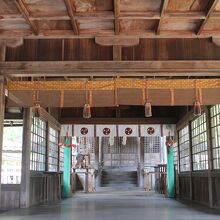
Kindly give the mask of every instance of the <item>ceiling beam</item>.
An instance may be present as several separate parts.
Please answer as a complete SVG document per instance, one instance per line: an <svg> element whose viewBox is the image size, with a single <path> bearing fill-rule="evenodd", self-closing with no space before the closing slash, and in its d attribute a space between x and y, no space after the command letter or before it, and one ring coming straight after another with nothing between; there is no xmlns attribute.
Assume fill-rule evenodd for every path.
<svg viewBox="0 0 220 220"><path fill-rule="evenodd" d="M29 15L30 17L30 14L23 0L16 0L15 2L17 6L17 7L21 13L24 18L25 18L26 22L30 25L31 29L35 35L38 35L39 31L35 23L33 22L35 21L30 20Z"/></svg>
<svg viewBox="0 0 220 220"><path fill-rule="evenodd" d="M154 19L159 20L161 16L159 12L120 12L118 19L133 19L150 20ZM103 12L99 12L81 13L79 12L74 14L74 18L77 20L78 19L103 19L114 20L115 18L114 13L109 11L105 11ZM163 17L164 18L172 18L191 19L205 19L206 17L206 13L202 12L166 12ZM45 14L40 15L38 14L37 16L33 15L29 15L29 17L30 21L53 20L71 20L70 16L66 15L57 15L57 14L45 16ZM15 20L24 21L24 17L20 14L1 14L1 20L8 21ZM220 18L220 13L218 12L212 12L212 17L216 18Z"/></svg>
<svg viewBox="0 0 220 220"><path fill-rule="evenodd" d="M164 15L166 11L168 5L168 1L170 0L163 0L163 2L160 15L161 16L159 21L158 24L157 28L156 33L157 34L159 35L161 30L161 27Z"/></svg>
<svg viewBox="0 0 220 220"><path fill-rule="evenodd" d="M174 60L170 61L36 61L32 62L28 61L14 62L0 62L0 74L7 76L31 76L35 75L54 76L58 75L62 76L67 75L75 76L79 76L84 77L93 75L101 76L105 77L114 75L115 76L121 75L122 76L137 76L141 75L152 76L158 76L162 75L167 76L201 76L205 75L212 76L220 76L220 61L216 60L215 61L205 60L200 61L200 60L191 61L181 60Z"/></svg>
<svg viewBox="0 0 220 220"><path fill-rule="evenodd" d="M120 32L120 23L119 19L120 13L120 0L114 0L114 9L115 23L115 33L117 36Z"/></svg>
<svg viewBox="0 0 220 220"><path fill-rule="evenodd" d="M77 23L75 17L73 10L73 8L71 4L70 0L64 0L65 5L69 16L71 20L71 23L73 31L75 35L79 35L79 31Z"/></svg>
<svg viewBox="0 0 220 220"><path fill-rule="evenodd" d="M174 124L178 121L177 120L175 117L171 118L172 117L160 118L161 117L141 118L92 118L88 119L78 118L66 118L61 117L60 116L59 121L61 124L129 124L153 124Z"/></svg>
<svg viewBox="0 0 220 220"><path fill-rule="evenodd" d="M91 34L86 34L74 35L72 30L46 30L42 31L37 35L33 35L31 31L29 30L1 30L0 39L9 39L13 38L36 39L61 39L65 38L70 39L77 39L94 38L98 36L95 34L89 33ZM160 32L160 35L158 35L153 31L140 32L140 33L136 32L127 34L128 33L120 33L120 37L125 37L129 36L135 38L192 38L197 38L195 39L201 38L220 37L220 32L218 31L203 31L202 34L198 35L191 31L166 31L164 30ZM112 37L116 36L116 35L109 33L108 35L99 33L98 37L102 36L105 37Z"/></svg>
<svg viewBox="0 0 220 220"><path fill-rule="evenodd" d="M199 27L198 32L197 30L197 35L200 35L204 29L204 28L210 17L210 16L214 10L219 0L210 0L210 3L208 8L207 11L205 19L204 19Z"/></svg>

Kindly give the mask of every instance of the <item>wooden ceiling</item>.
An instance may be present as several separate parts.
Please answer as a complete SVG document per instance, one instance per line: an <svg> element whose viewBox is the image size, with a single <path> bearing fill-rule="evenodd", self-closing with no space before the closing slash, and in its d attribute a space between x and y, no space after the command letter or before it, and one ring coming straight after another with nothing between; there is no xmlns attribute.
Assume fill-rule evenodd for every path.
<svg viewBox="0 0 220 220"><path fill-rule="evenodd" d="M13 38L17 37L28 38L73 38L120 35L127 36L134 36L151 38L190 37L209 37L214 36L218 37L220 34L220 1L218 0L121 0L0 0L0 38Z"/></svg>

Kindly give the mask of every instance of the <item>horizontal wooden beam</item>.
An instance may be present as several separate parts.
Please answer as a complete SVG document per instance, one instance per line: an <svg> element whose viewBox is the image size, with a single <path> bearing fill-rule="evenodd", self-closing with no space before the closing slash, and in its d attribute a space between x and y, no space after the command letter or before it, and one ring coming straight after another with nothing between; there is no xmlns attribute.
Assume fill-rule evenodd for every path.
<svg viewBox="0 0 220 220"><path fill-rule="evenodd" d="M19 30L1 30L0 39L3 39L8 38L6 39L14 38L35 39L61 39L65 38L70 39L79 39L90 38L94 38L98 36L109 37L115 37L114 32L104 33L95 34L91 33L86 34L74 35L72 30L46 30L42 31L37 35L33 35L31 31L29 30L21 30L17 29ZM161 30L160 35L155 34L155 31L138 32L124 33L121 32L120 35L121 37L125 37L129 36L135 38L189 38L194 38L198 39L199 38L220 37L220 31L203 31L202 34L198 35L191 31L169 31Z"/></svg>
<svg viewBox="0 0 220 220"><path fill-rule="evenodd" d="M80 118L64 118L60 117L59 120L60 124L175 124L177 121L177 119L173 117L174 118L153 118L155 117L149 118L92 118L88 119Z"/></svg>
<svg viewBox="0 0 220 220"><path fill-rule="evenodd" d="M53 76L58 75L62 76L65 75L69 75L73 76L76 74L80 73L81 77L86 76L90 76L93 74L99 76L104 73L103 77L115 75L119 74L123 76L131 75L138 76L133 74L135 73L143 75L159 76L162 74L168 76L200 76L205 75L212 76L220 76L220 61L218 60L213 61L207 60L185 61L187 60L173 60L171 61L38 61L32 62L28 61L14 62L0 62L0 73L6 76L23 76L44 75Z"/></svg>
<svg viewBox="0 0 220 220"><path fill-rule="evenodd" d="M121 12L118 16L119 19L124 19L128 20L132 19L151 20L158 20L162 17L161 16L159 12ZM77 19L96 19L115 20L114 13L110 11L99 11L101 12L97 12L83 13L79 12L74 14L74 18ZM207 15L203 12L165 12L167 13L163 15L163 18L169 19L170 18L174 18L189 19L187 20L194 19L205 19ZM37 15L29 15L29 19L30 21L41 20L70 20L71 18L67 15L57 15L57 14L45 16L47 15L43 14L41 16ZM8 21L12 20L23 21L26 19L20 14L1 14L0 16L0 20ZM211 17L214 18L220 18L220 13L218 12L212 12Z"/></svg>
<svg viewBox="0 0 220 220"><path fill-rule="evenodd" d="M110 37L112 36L108 37L98 36L95 38L95 42L100 45L105 46L111 46L115 45L124 46L135 46L139 44L139 38L131 37L124 37L126 36L122 37L118 36Z"/></svg>

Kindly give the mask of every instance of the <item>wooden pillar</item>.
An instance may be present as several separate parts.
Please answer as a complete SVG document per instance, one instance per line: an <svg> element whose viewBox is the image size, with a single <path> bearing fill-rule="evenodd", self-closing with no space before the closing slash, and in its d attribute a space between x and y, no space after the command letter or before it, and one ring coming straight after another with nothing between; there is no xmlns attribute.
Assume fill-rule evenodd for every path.
<svg viewBox="0 0 220 220"><path fill-rule="evenodd" d="M99 170L98 169L99 165L99 144L98 139L101 137L97 138L95 136L95 169Z"/></svg>
<svg viewBox="0 0 220 220"><path fill-rule="evenodd" d="M5 44L0 42L0 61L5 61L6 55L6 45Z"/></svg>
<svg viewBox="0 0 220 220"><path fill-rule="evenodd" d="M138 146L139 150L138 154L139 152L139 158L140 156L139 161L140 177L139 182L140 180L139 185L139 187L144 187L144 176L142 170L143 172L144 164L144 153L145 155L144 149L144 145L142 141L141 143L141 138L138 138Z"/></svg>
<svg viewBox="0 0 220 220"><path fill-rule="evenodd" d="M208 178L209 196L209 206L212 207L213 207L213 182L212 175L213 165L212 160L213 162L212 147L212 143L211 126L210 113L210 109L206 107L205 109L206 117L207 131L207 135L208 153Z"/></svg>
<svg viewBox="0 0 220 220"><path fill-rule="evenodd" d="M189 132L189 154L190 170L189 174L190 176L189 175L190 181L190 200L193 200L193 178L192 180L193 176L192 178L193 168L193 162L192 147L192 135L191 130L192 132L191 126L191 122L188 122Z"/></svg>
<svg viewBox="0 0 220 220"><path fill-rule="evenodd" d="M102 137L99 137L99 164L101 164L103 159L102 156L103 158L102 147Z"/></svg>
<svg viewBox="0 0 220 220"><path fill-rule="evenodd" d="M24 108L23 119L23 136L22 155L22 164L21 179L20 198L20 208L28 208L30 205L30 200L29 196L30 192L30 158L31 140L31 136L32 116L32 109L30 108L26 108L25 110Z"/></svg>
<svg viewBox="0 0 220 220"><path fill-rule="evenodd" d="M4 120L5 104L5 96L4 83L4 79L1 75L0 78L0 205L1 203L1 173L2 157L3 140L3 134Z"/></svg>

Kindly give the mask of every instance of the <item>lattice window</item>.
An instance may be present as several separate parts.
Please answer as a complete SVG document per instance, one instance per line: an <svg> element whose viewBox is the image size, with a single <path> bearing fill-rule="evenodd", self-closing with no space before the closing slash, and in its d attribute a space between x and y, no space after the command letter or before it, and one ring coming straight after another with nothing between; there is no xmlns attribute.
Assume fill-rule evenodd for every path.
<svg viewBox="0 0 220 220"><path fill-rule="evenodd" d="M207 170L208 168L208 157L207 138L207 131L206 118L206 114L204 113L199 117L192 121L191 126L192 138L192 142L193 170Z"/></svg>
<svg viewBox="0 0 220 220"><path fill-rule="evenodd" d="M190 151L189 134L189 126L187 126L185 127L179 131L179 141L180 159L180 172L190 171Z"/></svg>
<svg viewBox="0 0 220 220"><path fill-rule="evenodd" d="M64 171L64 147L60 147L59 152L59 171Z"/></svg>
<svg viewBox="0 0 220 220"><path fill-rule="evenodd" d="M174 164L177 165L178 165L178 145L176 144L174 144L173 148L174 146Z"/></svg>
<svg viewBox="0 0 220 220"><path fill-rule="evenodd" d="M211 124L211 130L212 144L212 148L213 164L213 168L216 169L220 169L220 104L214 106L210 108Z"/></svg>
<svg viewBox="0 0 220 220"><path fill-rule="evenodd" d="M58 131L50 127L49 128L49 144L48 161L48 171L50 171L57 172L58 170Z"/></svg>
<svg viewBox="0 0 220 220"><path fill-rule="evenodd" d="M21 170L22 150L22 144L23 126L10 125L6 125L6 122L4 122L3 137L2 158L1 176L1 180L0 184L20 184L21 178Z"/></svg>
<svg viewBox="0 0 220 220"><path fill-rule="evenodd" d="M42 120L39 118L33 117L32 123L31 136L31 146L30 165L30 169L32 170L41 171L45 171L46 155L46 122Z"/></svg>
<svg viewBox="0 0 220 220"><path fill-rule="evenodd" d="M160 137L143 137L144 148L144 152L147 153L160 153L161 140Z"/></svg>
<svg viewBox="0 0 220 220"><path fill-rule="evenodd" d="M95 153L95 138L91 137L78 137L78 153L85 155L92 153Z"/></svg>

